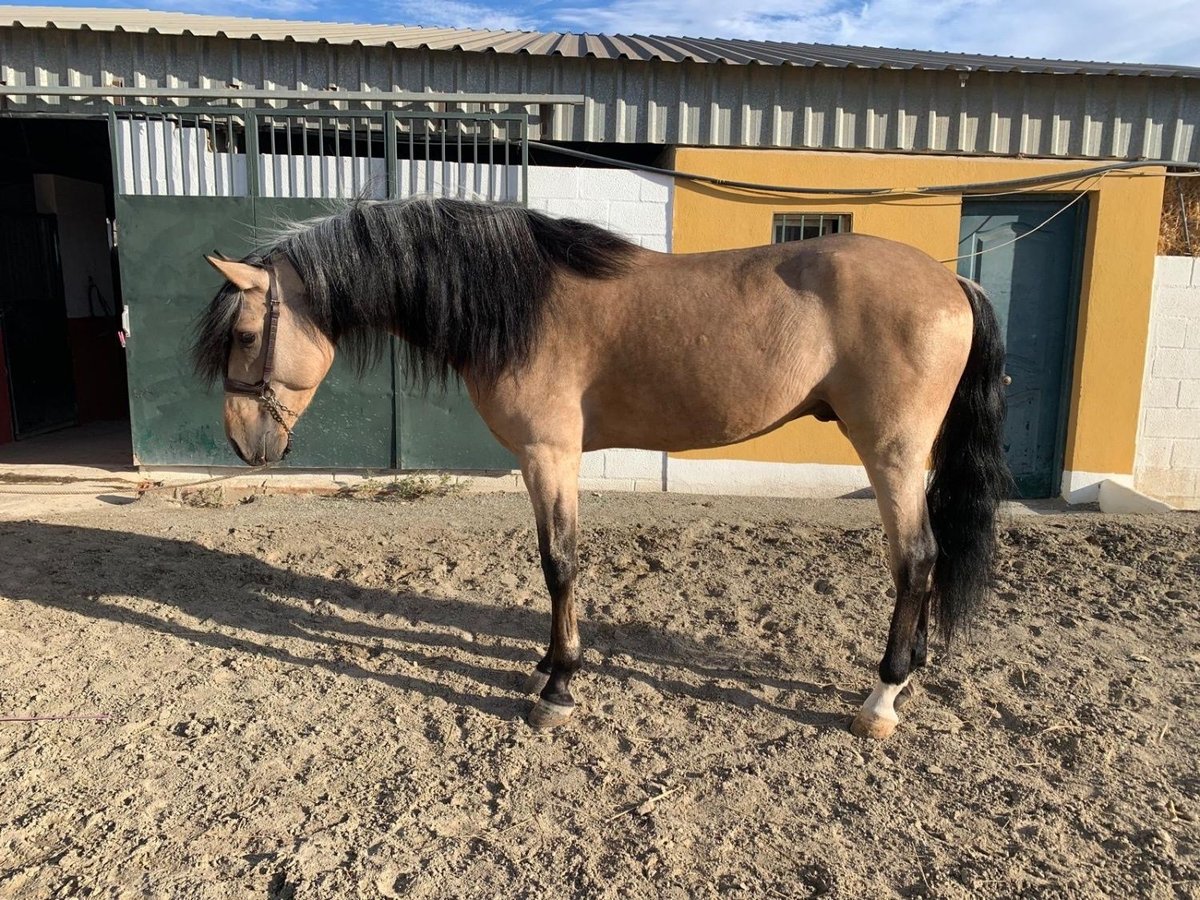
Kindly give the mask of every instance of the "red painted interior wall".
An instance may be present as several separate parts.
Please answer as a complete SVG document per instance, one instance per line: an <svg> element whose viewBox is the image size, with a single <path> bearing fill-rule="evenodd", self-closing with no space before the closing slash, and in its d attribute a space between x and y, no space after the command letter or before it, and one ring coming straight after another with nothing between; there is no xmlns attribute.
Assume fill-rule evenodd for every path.
<svg viewBox="0 0 1200 900"><path fill-rule="evenodd" d="M116 336L121 323L118 317L67 318L68 331L73 363L77 418L80 424L101 420L122 419L128 417L128 403L124 352Z"/></svg>

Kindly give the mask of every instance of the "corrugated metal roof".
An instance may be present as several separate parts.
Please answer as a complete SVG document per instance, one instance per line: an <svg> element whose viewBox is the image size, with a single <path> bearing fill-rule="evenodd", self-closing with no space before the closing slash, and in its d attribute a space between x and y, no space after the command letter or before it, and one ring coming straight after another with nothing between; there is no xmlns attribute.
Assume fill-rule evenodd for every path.
<svg viewBox="0 0 1200 900"><path fill-rule="evenodd" d="M467 111L514 106L530 114L529 136L539 140L1103 159L1161 158L1200 162L1200 77L1104 77L973 70L968 78L939 59L940 69L835 64L710 64L694 61L678 44L655 38L591 37L585 47L578 36L421 29L381 29L383 33L418 33L413 46L368 42L380 29L123 11L34 10L0 7L0 86L86 89L92 96L15 96L0 89L0 115L98 116L119 105L187 105L194 100L157 93L154 88L247 92L232 104L281 106L293 102L284 95L341 91L431 96L404 104ZM676 53L678 61L619 64L610 57L621 52L647 60L650 53ZM520 98L582 96L578 105L523 105ZM334 96L311 103L343 109L380 108L375 101L338 102ZM144 96L112 98L100 88L146 88ZM449 52L432 46L496 47L492 52ZM451 93L464 99L443 107Z"/></svg>
<svg viewBox="0 0 1200 900"><path fill-rule="evenodd" d="M1199 67L1038 59L910 50L745 40L631 35L574 34L351 24L217 16L130 9L0 6L0 26L169 34L370 46L601 59L758 65L1068 75L1103 75L1200 78Z"/></svg>

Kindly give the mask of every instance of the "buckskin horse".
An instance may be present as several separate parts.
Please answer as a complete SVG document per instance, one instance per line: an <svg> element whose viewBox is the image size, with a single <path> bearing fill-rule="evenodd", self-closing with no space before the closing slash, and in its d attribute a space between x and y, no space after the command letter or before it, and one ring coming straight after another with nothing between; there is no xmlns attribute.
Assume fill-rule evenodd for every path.
<svg viewBox="0 0 1200 900"><path fill-rule="evenodd" d="M978 285L958 277L923 252L893 241L853 233L741 250L675 255L649 251L597 226L516 206L419 197L403 201L357 202L336 214L288 226L258 253L241 260L207 257L227 281L199 320L193 352L197 372L211 381L225 379L224 430L239 457L255 467L279 461L338 350L364 363L397 335L410 376L425 386L460 375L480 416L500 443L518 458L536 518L540 557L553 609L549 649L529 679L539 695L527 718L536 729L561 726L576 709L569 683L582 662L576 608L578 476L582 452L612 447L674 451L732 445L806 415L837 423L859 454L877 498L897 595L877 683L851 723L854 734L884 740L899 723L894 703L925 659L931 616L949 640L990 590L998 507L1010 484L1000 439L1005 409L1002 338L990 303Z"/></svg>

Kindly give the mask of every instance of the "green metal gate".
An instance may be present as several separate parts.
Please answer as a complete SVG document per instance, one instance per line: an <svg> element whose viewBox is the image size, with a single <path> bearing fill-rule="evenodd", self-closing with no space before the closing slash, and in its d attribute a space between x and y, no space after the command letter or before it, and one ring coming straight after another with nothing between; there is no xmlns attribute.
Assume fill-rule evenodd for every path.
<svg viewBox="0 0 1200 900"><path fill-rule="evenodd" d="M959 273L978 281L990 295L1006 340L1007 370L1012 377L1005 428L1006 454L1021 498L1040 498L1058 495L1062 476L1074 327L1078 302L1085 201L1071 204L1071 198L1040 199L964 200L962 213L959 254L976 254L959 261Z"/></svg>
<svg viewBox="0 0 1200 900"><path fill-rule="evenodd" d="M514 113L190 109L144 110L115 111L110 117L123 300L128 313L128 369L134 454L139 463L154 465L241 465L223 436L221 392L203 387L191 371L187 350L193 323L220 285L202 256L214 249L239 257L265 241L279 224L329 213L339 200L361 197L380 199L430 193L526 202L526 115ZM387 353L361 378L339 359L297 427L289 467L376 469L511 469L515 464L479 420L460 383L424 394L409 385L393 340Z"/></svg>

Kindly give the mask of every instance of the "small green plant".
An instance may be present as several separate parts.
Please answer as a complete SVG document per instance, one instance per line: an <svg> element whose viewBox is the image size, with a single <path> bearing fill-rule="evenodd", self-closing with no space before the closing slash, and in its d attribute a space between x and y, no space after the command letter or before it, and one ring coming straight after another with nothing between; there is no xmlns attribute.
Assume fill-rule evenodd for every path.
<svg viewBox="0 0 1200 900"><path fill-rule="evenodd" d="M385 480L370 478L357 484L344 487L335 495L341 498L379 502L392 501L410 502L430 497L442 497L461 492L465 486L465 482L456 482L448 475L443 474L435 476L407 475Z"/></svg>

